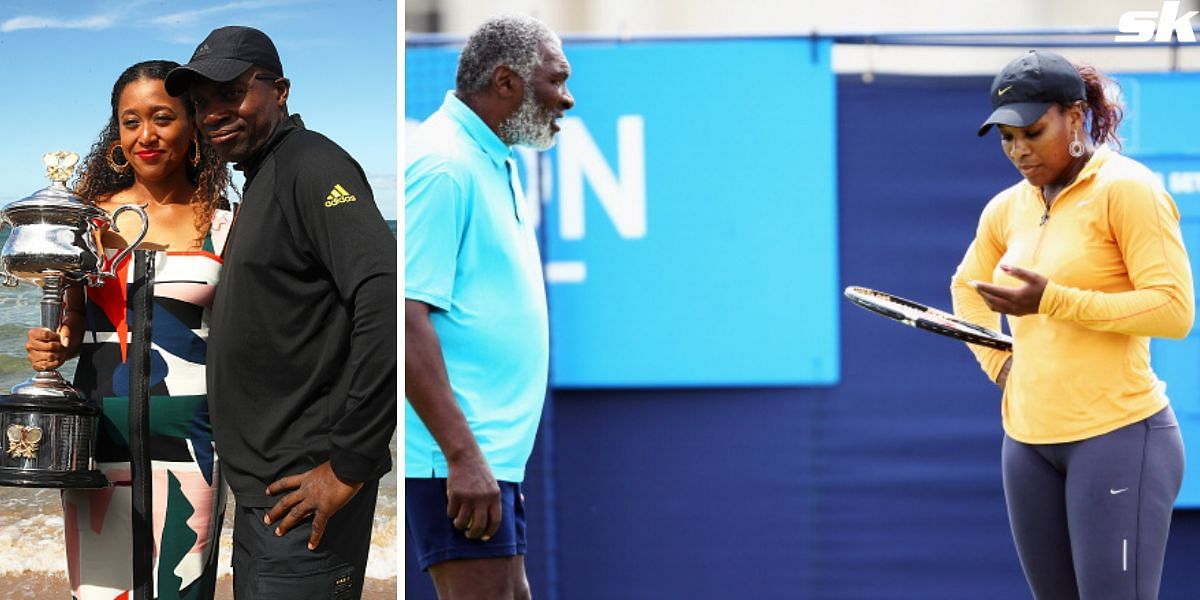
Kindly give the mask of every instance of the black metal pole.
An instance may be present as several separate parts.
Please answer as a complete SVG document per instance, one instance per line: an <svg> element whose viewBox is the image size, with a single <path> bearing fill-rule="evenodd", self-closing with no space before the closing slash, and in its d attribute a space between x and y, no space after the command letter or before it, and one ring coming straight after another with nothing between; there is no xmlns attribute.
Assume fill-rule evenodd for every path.
<svg viewBox="0 0 1200 600"><path fill-rule="evenodd" d="M146 251L135 251L133 255L133 280L130 292L130 305L133 310L131 329L131 341L128 358L130 368L129 397L129 439L132 487L133 597L138 600L152 600L154 592L154 556L151 461L149 454L149 390L151 331L153 307L154 261L155 253Z"/></svg>

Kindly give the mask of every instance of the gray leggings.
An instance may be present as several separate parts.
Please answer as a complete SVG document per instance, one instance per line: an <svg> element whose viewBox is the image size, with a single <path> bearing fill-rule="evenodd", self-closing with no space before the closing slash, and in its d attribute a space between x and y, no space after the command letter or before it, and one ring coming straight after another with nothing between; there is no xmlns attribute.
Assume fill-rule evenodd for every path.
<svg viewBox="0 0 1200 600"><path fill-rule="evenodd" d="M1173 412L1169 406L1149 418L1088 440L1058 444L1025 444L1005 436L1002 453L1003 478L1011 530L1024 573L1035 598L1039 600L1085 599L1150 600L1157 598L1173 505L1181 484L1184 462L1182 438Z"/></svg>

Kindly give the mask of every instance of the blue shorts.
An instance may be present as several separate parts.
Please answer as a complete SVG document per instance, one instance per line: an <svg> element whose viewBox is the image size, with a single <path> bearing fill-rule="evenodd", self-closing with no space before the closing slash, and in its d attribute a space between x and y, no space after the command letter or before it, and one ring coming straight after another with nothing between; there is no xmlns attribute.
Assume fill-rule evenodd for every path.
<svg viewBox="0 0 1200 600"><path fill-rule="evenodd" d="M454 529L452 518L447 516L446 478L406 478L404 491L407 523L416 551L416 557L421 571L427 571L431 565L451 560L491 558L526 554L526 521L520 483L498 481L501 492L501 525L489 541L467 539L465 530Z"/></svg>

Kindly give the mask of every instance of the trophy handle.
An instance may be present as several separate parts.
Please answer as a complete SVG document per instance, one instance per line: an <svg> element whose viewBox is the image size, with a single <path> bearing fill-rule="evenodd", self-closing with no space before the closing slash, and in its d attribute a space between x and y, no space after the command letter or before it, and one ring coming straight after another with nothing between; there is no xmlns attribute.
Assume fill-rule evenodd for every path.
<svg viewBox="0 0 1200 600"><path fill-rule="evenodd" d="M142 242L147 233L149 224L148 219L143 206L139 205L125 204L112 213L112 220L111 229L115 232L120 232L117 225L117 217L122 213L126 211L132 211L139 215L142 221L142 227L140 232L136 239L130 243L113 258L105 267L101 275L104 277L115 277L115 270L118 264Z"/></svg>
<svg viewBox="0 0 1200 600"><path fill-rule="evenodd" d="M15 287L20 283L18 278L10 274L0 265L0 286L9 287ZM8 226L10 230L9 234L12 235L12 225L6 215L0 212L0 232L2 232L5 226Z"/></svg>

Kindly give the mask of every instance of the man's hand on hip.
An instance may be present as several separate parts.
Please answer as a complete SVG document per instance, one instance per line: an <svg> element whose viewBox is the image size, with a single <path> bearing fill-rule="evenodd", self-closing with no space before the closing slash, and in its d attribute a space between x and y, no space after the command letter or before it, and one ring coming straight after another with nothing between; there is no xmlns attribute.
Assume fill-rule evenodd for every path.
<svg viewBox="0 0 1200 600"><path fill-rule="evenodd" d="M267 512L265 519L267 525L277 522L276 535L281 536L305 519L312 517L312 532L308 545L309 550L315 550L319 544L329 519L348 502L363 486L363 482L348 482L338 478L327 461L307 472L283 478L269 485L267 489L268 496L291 490Z"/></svg>

